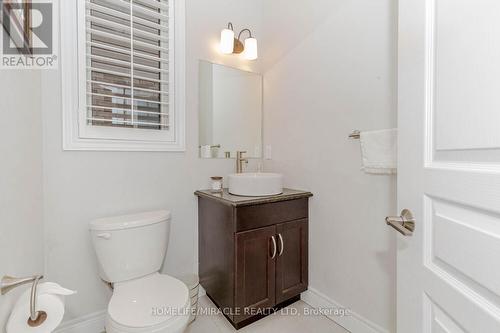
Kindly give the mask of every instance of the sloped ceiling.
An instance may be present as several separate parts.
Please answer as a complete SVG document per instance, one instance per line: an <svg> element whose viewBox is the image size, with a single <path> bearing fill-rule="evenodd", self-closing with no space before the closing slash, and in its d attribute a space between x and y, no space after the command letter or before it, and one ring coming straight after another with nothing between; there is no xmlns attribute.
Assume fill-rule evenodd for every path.
<svg viewBox="0 0 500 333"><path fill-rule="evenodd" d="M265 35L258 37L261 41L260 56L262 60L264 72L270 69L288 53L304 40L310 34L316 29L323 24L339 5L339 1L323 0L269 0L264 2L263 7L263 22L262 30Z"/></svg>

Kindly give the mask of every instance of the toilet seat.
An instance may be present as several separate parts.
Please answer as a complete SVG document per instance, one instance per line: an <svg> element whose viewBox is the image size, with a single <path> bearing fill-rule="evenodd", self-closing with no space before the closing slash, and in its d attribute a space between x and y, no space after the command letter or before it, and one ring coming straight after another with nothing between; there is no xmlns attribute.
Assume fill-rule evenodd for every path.
<svg viewBox="0 0 500 333"><path fill-rule="evenodd" d="M189 291L186 285L181 281L166 275L156 273L145 277L130 281L115 284L113 295L108 307L108 314L106 322L106 329L108 333L172 333L183 332L188 323L190 306Z"/></svg>

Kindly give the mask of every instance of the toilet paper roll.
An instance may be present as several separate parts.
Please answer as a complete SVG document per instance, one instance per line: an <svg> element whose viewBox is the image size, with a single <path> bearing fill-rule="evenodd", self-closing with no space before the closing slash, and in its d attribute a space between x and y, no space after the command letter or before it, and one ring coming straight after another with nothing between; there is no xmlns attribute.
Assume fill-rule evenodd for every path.
<svg viewBox="0 0 500 333"><path fill-rule="evenodd" d="M18 300L9 318L6 329L6 333L50 333L56 329L62 321L65 311L65 305L64 296L74 294L75 292L61 287L54 283L45 283L39 285L37 294L36 309L39 312L43 311L47 314L45 321L35 328L28 324L28 320L30 316L30 290L27 290Z"/></svg>

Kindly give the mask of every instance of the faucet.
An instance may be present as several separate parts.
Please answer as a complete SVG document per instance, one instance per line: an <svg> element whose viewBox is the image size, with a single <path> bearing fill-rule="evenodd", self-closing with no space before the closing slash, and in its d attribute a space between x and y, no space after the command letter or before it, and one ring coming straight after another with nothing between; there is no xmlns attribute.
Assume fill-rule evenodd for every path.
<svg viewBox="0 0 500 333"><path fill-rule="evenodd" d="M237 151L236 154L236 173L243 173L243 163L249 164L248 163L248 158L245 158L242 156L248 152L244 151Z"/></svg>

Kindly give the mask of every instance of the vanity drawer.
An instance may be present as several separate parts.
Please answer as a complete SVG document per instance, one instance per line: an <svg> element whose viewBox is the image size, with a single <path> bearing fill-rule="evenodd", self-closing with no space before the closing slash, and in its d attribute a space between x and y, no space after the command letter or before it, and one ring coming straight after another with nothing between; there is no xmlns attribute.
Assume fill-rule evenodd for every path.
<svg viewBox="0 0 500 333"><path fill-rule="evenodd" d="M300 199L292 200L272 203L268 203L257 205L240 207L236 208L236 232L239 232L259 228L295 220L304 219L308 217L308 198L302 198Z"/></svg>

